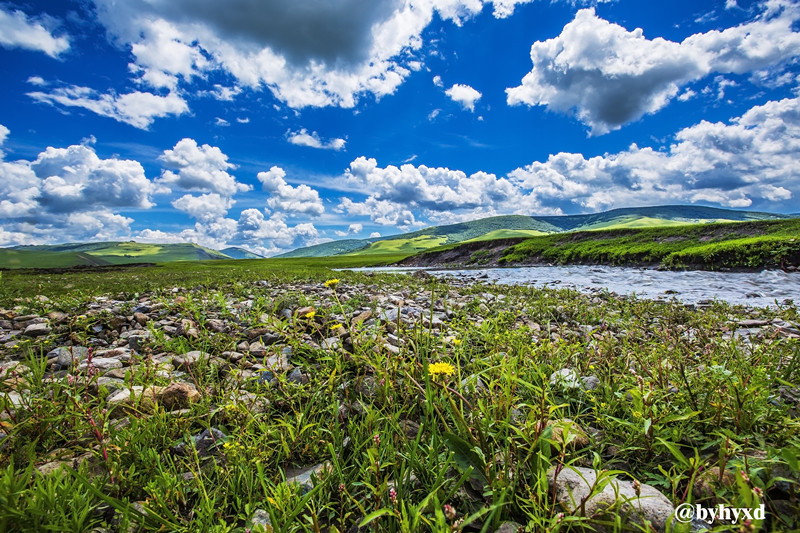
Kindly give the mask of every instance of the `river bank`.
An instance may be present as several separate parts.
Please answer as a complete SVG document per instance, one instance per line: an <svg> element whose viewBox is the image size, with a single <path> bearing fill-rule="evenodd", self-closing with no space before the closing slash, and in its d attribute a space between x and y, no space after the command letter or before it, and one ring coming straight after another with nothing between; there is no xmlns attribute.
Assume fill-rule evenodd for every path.
<svg viewBox="0 0 800 533"><path fill-rule="evenodd" d="M656 531L665 531L675 508L686 502L752 508L765 504L766 518L753 524L772 532L797 527L800 444L798 355L800 318L795 305L764 309L733 307L717 302L701 307L618 296L483 283L475 280L438 280L424 274L393 276L324 271L284 273L246 281L216 280L188 287L166 277L160 290L136 291L134 270L127 291L33 294L4 301L0 313L0 424L0 495L0 530L29 530L47 527L72 531L195 530L356 531L359 524L381 531L516 531L566 531L579 525L599 527L618 516L623 524L650 523ZM580 478L614 479L589 486Z"/></svg>

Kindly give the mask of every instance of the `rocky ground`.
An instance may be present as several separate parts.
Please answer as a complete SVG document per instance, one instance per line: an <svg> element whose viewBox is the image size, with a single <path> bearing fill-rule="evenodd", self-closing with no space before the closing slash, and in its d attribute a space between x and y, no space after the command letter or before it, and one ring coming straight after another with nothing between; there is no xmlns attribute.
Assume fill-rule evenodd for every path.
<svg viewBox="0 0 800 533"><path fill-rule="evenodd" d="M200 503L206 482L222 483L228 470L271 447L260 474L271 481L254 502L220 503L218 522L231 530L291 530L356 531L363 521L380 531L400 531L407 502L424 516L417 530L436 530L439 523L453 530L536 531L592 525L611 531L623 525L666 531L672 525L675 506L690 500L715 505L766 502L772 517L759 526L777 531L798 523L798 412L800 404L795 363L800 342L796 308L767 311L635 302L602 292L590 296L483 285L473 280L434 282L421 274L412 281L377 279L356 282L260 282L235 290L178 287L125 299L100 295L69 309L40 294L0 310L0 465L34 466L33 478L65 475L74 469L106 494L89 505L84 530L147 530L173 523L190 530L205 524ZM169 479L182 493L159 503L153 489L130 468L169 463ZM288 501L310 494L318 526L310 526L307 505L293 517L269 504L289 489ZM453 453L434 452L427 463L442 471L436 475L400 458L411 449L430 450L438 446ZM160 459L149 461L127 455L136 437ZM438 361L455 367L437 376L427 365ZM314 414L303 406L325 401L325 412ZM691 531L713 526L694 520ZM18 504L34 506L21 491ZM512 503L497 505L500 493Z"/></svg>

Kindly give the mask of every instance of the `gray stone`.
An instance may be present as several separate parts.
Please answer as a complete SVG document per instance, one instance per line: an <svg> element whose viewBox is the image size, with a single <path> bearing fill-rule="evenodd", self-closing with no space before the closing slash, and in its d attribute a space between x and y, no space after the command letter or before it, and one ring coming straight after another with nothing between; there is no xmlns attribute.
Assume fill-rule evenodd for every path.
<svg viewBox="0 0 800 533"><path fill-rule="evenodd" d="M119 359L102 357L94 357L91 362L92 366L100 371L107 371L113 369L122 368L122 363ZM85 371L88 367L88 359L84 359L78 366L78 371Z"/></svg>
<svg viewBox="0 0 800 533"><path fill-rule="evenodd" d="M600 381L598 377L591 375L593 376L585 376L581 378L582 388L588 391L592 390L596 390L600 385Z"/></svg>
<svg viewBox="0 0 800 533"><path fill-rule="evenodd" d="M501 524L495 531L494 533L516 533L519 531L524 531L524 526L516 522L510 521L506 521Z"/></svg>
<svg viewBox="0 0 800 533"><path fill-rule="evenodd" d="M142 330L135 333L136 334L131 334L128 338L129 346L133 351L138 352L142 352L149 342L150 343L153 339L153 334L148 330Z"/></svg>
<svg viewBox="0 0 800 533"><path fill-rule="evenodd" d="M296 484L300 485L303 494L307 493L313 488L315 479L319 480L325 474L331 471L331 465L327 462L313 466L299 469L286 470L286 484Z"/></svg>
<svg viewBox="0 0 800 533"><path fill-rule="evenodd" d="M23 333L23 335L30 337L36 337L45 336L51 333L51 329L47 323L34 323L26 327Z"/></svg>
<svg viewBox="0 0 800 533"><path fill-rule="evenodd" d="M89 349L82 346L75 346L71 347L61 347L51 350L47 355L47 359L57 358L56 364L62 368L70 367L74 361L82 361L88 355Z"/></svg>
<svg viewBox="0 0 800 533"><path fill-rule="evenodd" d="M202 359L207 359L211 356L207 353L199 350L193 350L182 355L174 357L172 360L173 365L177 368L189 368L193 367Z"/></svg>
<svg viewBox="0 0 800 533"><path fill-rule="evenodd" d="M551 386L561 386L567 389L573 389L581 387L580 375L575 370L568 368L564 368L551 374L549 381Z"/></svg>
<svg viewBox="0 0 800 533"><path fill-rule="evenodd" d="M272 533L273 529L270 516L266 510L258 509L253 514L253 515L248 522L248 529L254 533Z"/></svg>
<svg viewBox="0 0 800 533"><path fill-rule="evenodd" d="M593 469L578 467L564 467L555 477L555 466L547 472L548 481L556 496L557 501L570 513L579 512L585 516L601 515L607 512L623 516L623 522L633 522L642 526L647 520L657 532L663 533L675 510L669 499L652 486L640 483L638 496L633 482L620 480L613 476L607 480L597 483L597 472ZM598 526L598 531L606 531ZM595 492L590 491L596 485Z"/></svg>

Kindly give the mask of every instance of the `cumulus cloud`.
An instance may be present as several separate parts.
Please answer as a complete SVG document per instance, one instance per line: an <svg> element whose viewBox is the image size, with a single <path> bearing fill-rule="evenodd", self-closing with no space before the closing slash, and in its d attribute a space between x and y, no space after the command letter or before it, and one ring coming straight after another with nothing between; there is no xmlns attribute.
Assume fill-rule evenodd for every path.
<svg viewBox="0 0 800 533"><path fill-rule="evenodd" d="M140 81L153 87L174 89L181 80L187 81L216 69L234 77L238 85L255 89L268 88L274 95L292 108L332 106L353 107L361 95L370 94L377 98L393 93L410 72L422 68L416 53L422 47L422 33L436 14L459 25L482 10L482 0L417 0L410 2L379 0L365 3L359 0L313 0L309 2L270 2L269 7L246 0L235 0L223 4L209 0L177 0L170 2L95 0L100 20L117 42L130 46L134 61L131 67Z"/></svg>
<svg viewBox="0 0 800 533"><path fill-rule="evenodd" d="M592 135L604 134L662 108L677 95L681 86L712 73L742 73L783 64L800 53L800 33L794 31L794 25L800 16L800 7L793 3L775 0L768 4L767 10L753 21L724 30L692 35L680 43L659 38L647 39L640 28L631 31L596 16L593 9L581 9L558 37L544 41L536 41L531 48L531 57L534 67L523 79L521 85L506 89L508 105L541 105L555 111L575 114L579 120L590 127Z"/></svg>
<svg viewBox="0 0 800 533"><path fill-rule="evenodd" d="M143 167L137 161L99 158L91 146L82 144L61 148L48 147L33 161L24 160L9 162L0 160L0 244L5 245L118 238L129 233L131 219L113 211L121 209L146 209L152 207L151 195L155 192L155 185L146 178ZM0 126L0 136L7 135L9 130Z"/></svg>
<svg viewBox="0 0 800 533"><path fill-rule="evenodd" d="M10 132L10 130L6 127L4 125L0 124L0 147L1 148ZM0 159L1 161L4 157L4 152L0 149Z"/></svg>
<svg viewBox="0 0 800 533"><path fill-rule="evenodd" d="M250 186L239 182L227 171L236 168L233 164L228 162L228 157L219 148L204 144L200 147L195 140L190 138L183 138L171 149L165 150L159 158L167 169L163 171L161 177L157 180L158 184L190 191L213 192L226 197L231 197L237 192L245 192L251 190Z"/></svg>
<svg viewBox="0 0 800 533"><path fill-rule="evenodd" d="M0 6L0 46L8 48L23 48L28 50L39 51L55 58L70 48L69 40L65 35L55 36L51 30L55 25L53 18L44 15L39 17L30 17L20 10L10 11L4 6Z"/></svg>
<svg viewBox="0 0 800 533"><path fill-rule="evenodd" d="M340 230L334 231L337 236L343 237L360 233L363 229L363 225L358 223L353 223L348 226L347 230L342 231Z"/></svg>
<svg viewBox="0 0 800 533"><path fill-rule="evenodd" d="M380 233L376 231L377 232L372 232L369 237L370 238L380 238L381 236L381 234Z"/></svg>
<svg viewBox="0 0 800 533"><path fill-rule="evenodd" d="M470 86L461 84L455 84L444 92L445 94L455 102L460 104L465 110L474 111L475 102L481 98L482 94Z"/></svg>
<svg viewBox="0 0 800 533"><path fill-rule="evenodd" d="M577 206L592 211L616 207L671 203L702 202L736 208L755 207L772 210L791 209L789 201L800 193L795 167L800 153L800 98L769 102L754 108L727 123L703 121L676 134L674 142L666 152L633 145L625 151L586 159L582 154L562 153L553 155L545 162L536 162L511 172L508 176L519 189L530 191L529 196L539 203L573 209Z"/></svg>
<svg viewBox="0 0 800 533"><path fill-rule="evenodd" d="M208 193L199 196L185 195L173 201L171 205L181 211L202 222L210 222L224 217L232 206L234 202L231 198L225 197L215 193Z"/></svg>
<svg viewBox="0 0 800 533"><path fill-rule="evenodd" d="M36 91L28 93L28 96L39 102L55 106L74 107L84 108L101 116L105 116L141 129L147 129L155 119L172 115L179 116L189 111L186 101L178 95L171 92L164 96L137 91L120 95L113 93L103 94L90 88L72 85L64 87L56 88L49 92Z"/></svg>
<svg viewBox="0 0 800 533"><path fill-rule="evenodd" d="M286 172L281 168L273 165L269 171L260 173L256 176L262 184L263 190L269 192L270 196L267 200L268 207L277 212L295 215L303 214L313 216L321 216L324 212L324 207L317 191L304 184L293 187L285 181Z"/></svg>
<svg viewBox="0 0 800 533"><path fill-rule="evenodd" d="M320 149L328 149L338 151L345 149L346 140L341 138L332 138L327 141L323 141L315 131L310 133L304 128L297 132L288 132L287 135L288 142L297 145L310 147Z"/></svg>

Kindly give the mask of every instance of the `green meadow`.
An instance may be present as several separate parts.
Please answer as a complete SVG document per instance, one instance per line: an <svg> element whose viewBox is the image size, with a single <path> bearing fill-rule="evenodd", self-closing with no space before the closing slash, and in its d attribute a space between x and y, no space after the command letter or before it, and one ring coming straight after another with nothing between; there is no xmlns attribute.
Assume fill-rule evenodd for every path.
<svg viewBox="0 0 800 533"><path fill-rule="evenodd" d="M47 334L17 336L0 344L0 531L437 532L690 531L689 527L648 514L632 494L614 496L615 482L658 492L669 509L684 504L766 509L766 519L749 522L746 531L788 531L799 527L800 447L800 344L798 307L791 301L770 309L751 309L716 303L702 308L595 293L449 282L424 277L329 270L397 260L392 256L190 262L79 273L3 272L0 287L0 328L46 318ZM581 505L570 504L558 487L568 472L592 472L596 478ZM740 531L743 525L716 522L710 531ZM313 466L313 476L296 475ZM85 358L89 346L97 359Z"/></svg>

